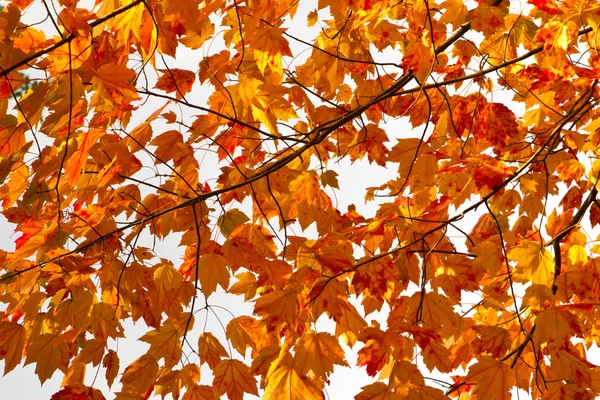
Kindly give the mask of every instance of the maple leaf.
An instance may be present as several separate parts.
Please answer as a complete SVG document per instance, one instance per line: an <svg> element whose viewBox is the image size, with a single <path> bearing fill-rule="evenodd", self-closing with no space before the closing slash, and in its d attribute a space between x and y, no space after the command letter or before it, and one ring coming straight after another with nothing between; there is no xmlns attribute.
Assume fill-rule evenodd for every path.
<svg viewBox="0 0 600 400"><path fill-rule="evenodd" d="M216 337L209 332L201 334L199 339L198 344L200 359L200 363L207 363L213 369L218 365L222 358L228 356L227 352L223 346L220 343Z"/></svg>
<svg viewBox="0 0 600 400"><path fill-rule="evenodd" d="M195 73L191 71L176 69L162 69L164 70L159 70L162 74L157 81L155 88L163 90L168 93L175 92L178 99L182 98L191 91L195 78Z"/></svg>
<svg viewBox="0 0 600 400"><path fill-rule="evenodd" d="M114 381L119 371L119 359L117 354L114 350L109 350L104 357L103 361L103 365L106 369L106 379L109 386L110 387Z"/></svg>
<svg viewBox="0 0 600 400"><path fill-rule="evenodd" d="M183 395L182 400L215 400L216 398L214 395L213 389L209 386L203 385L195 385L195 386L187 390L185 394Z"/></svg>
<svg viewBox="0 0 600 400"><path fill-rule="evenodd" d="M52 396L49 400L73 400L78 399L101 400L105 400L104 396L100 390L89 387L80 384L78 385L68 385Z"/></svg>
<svg viewBox="0 0 600 400"><path fill-rule="evenodd" d="M25 330L23 326L12 322L4 321L0 323L0 359L4 359L4 374L9 372L19 365L22 359L25 341Z"/></svg>
<svg viewBox="0 0 600 400"><path fill-rule="evenodd" d="M147 354L137 359L126 368L121 378L122 388L122 392L136 395L141 395L152 387L156 379L158 371L158 363L151 355Z"/></svg>
<svg viewBox="0 0 600 400"><path fill-rule="evenodd" d="M600 61L595 46L600 17L596 3L531 0L525 13L508 1L441 0L406 4L369 0L278 1L166 0L159 2L62 0L52 3L52 12L28 0L13 0L0 10L0 201L6 234L14 234L14 246L0 251L0 355L7 374L31 362L41 383L60 372L62 385L52 399L105 398L97 389L83 385L89 364L103 370L110 390L120 372L122 390L111 397L130 400L157 396L190 399L242 398L247 394L271 398L327 398L326 384L334 384L350 356L340 342L357 347L357 374L380 379L355 395L357 399L448 399L423 376L425 369L448 376L450 396L507 399L515 386L537 398L592 398L600 395L599 377L587 351L600 343L596 308L600 300L600 248L597 244L600 131L599 93ZM182 357L192 337L201 366ZM127 343L138 338L150 346L143 356ZM30 24L31 12L42 20L58 16L57 24ZM224 308L236 295L249 304ZM135 352L118 356L111 339L119 339L119 348ZM206 323L194 327L194 317L206 311ZM145 322L139 334L123 322ZM121 371L122 357L137 359Z"/></svg>
<svg viewBox="0 0 600 400"><path fill-rule="evenodd" d="M240 316L242 317L233 318L228 324L226 328L226 332L228 339L232 342L232 346L241 354L245 354L247 348L250 347L256 350L258 346L263 340L266 333L264 326L257 320L251 317L245 316Z"/></svg>
<svg viewBox="0 0 600 400"><path fill-rule="evenodd" d="M239 360L228 359L220 361L213 371L215 377L213 383L213 388L217 397L227 393L229 399L234 400L242 400L245 393L257 395L256 379L249 374L249 368Z"/></svg>
<svg viewBox="0 0 600 400"><path fill-rule="evenodd" d="M36 362L36 372L42 384L52 376L57 369L60 369L63 373L67 373L69 362L69 349L66 342L60 338L52 334L46 333L30 341L26 351L27 357L25 361L25 365Z"/></svg>
<svg viewBox="0 0 600 400"><path fill-rule="evenodd" d="M474 393L483 398L493 398L501 400L507 400L511 398L510 391L516 383L515 375L508 365L492 358L492 357L486 356L479 358L478 362L470 367L467 377L468 380L476 383Z"/></svg>
<svg viewBox="0 0 600 400"><path fill-rule="evenodd" d="M378 382L362 387L362 391L355 396L355 400L390 400L396 397L394 391L389 386L382 382Z"/></svg>
<svg viewBox="0 0 600 400"><path fill-rule="evenodd" d="M318 333L310 331L304 334L295 345L295 349L294 366L300 375L306 375L310 370L319 378L325 377L333 371L334 364L348 366L347 362L344 359L344 353L338 342L332 335L325 333Z"/></svg>
<svg viewBox="0 0 600 400"><path fill-rule="evenodd" d="M284 30L271 26L265 28L259 37L253 42L254 54L259 69L264 75L266 66L269 66L271 72L283 78L282 56L292 56L292 55L288 42L283 36Z"/></svg>
<svg viewBox="0 0 600 400"><path fill-rule="evenodd" d="M286 400L301 399L310 399L319 400L324 399L321 390L316 387L307 379L303 379L293 367L281 366L269 375L265 389L264 396L267 398L274 398Z"/></svg>
<svg viewBox="0 0 600 400"><path fill-rule="evenodd" d="M546 250L541 248L540 243L530 240L524 240L520 245L512 249L508 253L508 258L517 262L517 276L522 279L525 279L535 284L547 284L552 281L554 273L554 265L552 255Z"/></svg>
<svg viewBox="0 0 600 400"><path fill-rule="evenodd" d="M108 63L101 66L97 71L92 81L93 84L96 88L98 94L104 98L113 101L118 104L138 99L137 93L130 82L136 77L136 73L124 65L119 65L112 63Z"/></svg>
<svg viewBox="0 0 600 400"><path fill-rule="evenodd" d="M230 274L226 267L226 261L223 256L216 254L207 254L200 257L198 264L198 275L204 295L207 297L215 292L217 285L219 285L226 290L229 286Z"/></svg>
<svg viewBox="0 0 600 400"><path fill-rule="evenodd" d="M182 353L180 337L183 332L179 332L176 326L169 324L163 324L159 329L149 332L142 336L139 340L149 343L151 345L148 354L158 360L159 359L164 358L165 364L168 368L172 367L178 363L181 357Z"/></svg>

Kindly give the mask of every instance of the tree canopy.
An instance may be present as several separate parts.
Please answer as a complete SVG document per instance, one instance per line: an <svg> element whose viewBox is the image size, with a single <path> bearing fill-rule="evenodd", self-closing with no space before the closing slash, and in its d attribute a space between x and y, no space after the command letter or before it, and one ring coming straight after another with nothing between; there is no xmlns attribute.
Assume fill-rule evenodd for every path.
<svg viewBox="0 0 600 400"><path fill-rule="evenodd" d="M168 397L179 399L325 399L334 371L347 366L372 378L355 399L509 399L518 391L537 399L593 399L600 394L600 369L585 354L600 343L600 269L598 179L600 172L600 52L600 6L596 0L532 1L393 0L11 0L0 12L0 195L2 214L14 231L14 246L0 251L0 356L6 373L30 363L42 384L56 373L64 375L62 386L51 400ZM150 346L132 362L122 363L119 343L138 339ZM249 313L222 304L223 296L236 296L249 304ZM355 170L369 176L369 188L352 183ZM140 338L123 326L132 321L145 330ZM40 23L26 19L34 12ZM91 380L89 371L103 371Z"/></svg>

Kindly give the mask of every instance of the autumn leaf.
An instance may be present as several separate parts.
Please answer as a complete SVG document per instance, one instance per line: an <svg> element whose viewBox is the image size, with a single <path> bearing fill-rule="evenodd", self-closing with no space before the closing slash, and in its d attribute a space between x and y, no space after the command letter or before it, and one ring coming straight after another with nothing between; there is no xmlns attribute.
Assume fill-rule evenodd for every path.
<svg viewBox="0 0 600 400"><path fill-rule="evenodd" d="M158 363L151 355L147 354L137 359L126 368L121 378L122 388L123 392L135 395L140 395L142 394L152 387L156 379L158 371Z"/></svg>
<svg viewBox="0 0 600 400"><path fill-rule="evenodd" d="M600 396L597 368L592 358L599 343L600 266L598 181L600 176L600 59L596 47L600 16L596 2L531 0L526 8L513 1L432 0L408 3L365 0L318 1L132 0L34 2L13 0L0 7L0 229L10 239L0 251L0 355L7 376L1 386L13 391L15 370L43 383L52 377L62 382L59 389L44 385L34 398L138 400L142 398L205 399L281 398L432 399L466 398L507 399L518 389L534 398L592 398ZM332 393L344 378L344 367L352 368L351 383L373 377L359 389L342 381L344 392ZM107 379L103 394L86 379L90 371ZM430 374L449 384L440 390Z"/></svg>
<svg viewBox="0 0 600 400"><path fill-rule="evenodd" d="M395 394L392 388L382 382L378 382L362 387L362 391L354 397L357 400L386 400L395 398Z"/></svg>
<svg viewBox="0 0 600 400"><path fill-rule="evenodd" d="M230 274L226 267L226 260L221 255L215 254L207 254L200 257L198 264L198 275L202 288L203 292L207 297L214 293L219 284L223 289L227 289L229 285Z"/></svg>
<svg viewBox="0 0 600 400"><path fill-rule="evenodd" d="M196 74L192 71L177 69L165 69L159 70L162 74L158 79L155 88L163 90L168 93L175 92L177 98L180 99L190 92L194 83Z"/></svg>
<svg viewBox="0 0 600 400"><path fill-rule="evenodd" d="M200 363L208 363L212 370L217 366L222 358L228 356L228 353L215 336L211 332L201 333L198 343L198 350L200 357Z"/></svg>
<svg viewBox="0 0 600 400"><path fill-rule="evenodd" d="M41 383L43 383L52 376L57 369L60 369L63 373L67 373L69 362L69 349L66 343L54 335L47 333L36 338L29 344L26 351L27 357L25 361L25 365L36 362L36 372Z"/></svg>
<svg viewBox="0 0 600 400"><path fill-rule="evenodd" d="M325 377L332 372L335 364L345 366L349 366L344 359L344 354L342 349L338 342L332 335L325 333L308 332L305 333L295 345L295 349L294 366L300 375L306 375L310 370L319 378Z"/></svg>
<svg viewBox="0 0 600 400"><path fill-rule="evenodd" d="M214 395L213 389L209 386L203 385L197 385L186 391L187 392L183 395L182 400L212 400L216 399Z"/></svg>
<svg viewBox="0 0 600 400"><path fill-rule="evenodd" d="M25 330L23 326L12 322L4 321L0 323L0 359L4 359L4 373L5 375L21 363L25 341Z"/></svg>
<svg viewBox="0 0 600 400"><path fill-rule="evenodd" d="M215 367L214 372L215 377L213 383L213 389L218 397L226 393L229 399L236 400L242 400L245 393L258 395L255 378L250 375L248 367L239 360L227 359L222 361Z"/></svg>
<svg viewBox="0 0 600 400"><path fill-rule="evenodd" d="M108 63L101 66L97 71L92 81L99 95L108 100L114 101L116 103L121 103L136 100L138 97L131 83L136 76L135 72L124 65L119 65L112 63Z"/></svg>
<svg viewBox="0 0 600 400"><path fill-rule="evenodd" d="M271 72L283 78L282 56L291 56L292 54L288 42L283 36L284 31L282 29L274 27L266 27L258 39L253 43L254 51L254 55L259 69L261 73L265 74L265 68L268 66Z"/></svg>
<svg viewBox="0 0 600 400"><path fill-rule="evenodd" d="M230 236L234 229L236 227L249 221L249 218L242 212L238 209L233 208L229 210L222 215L219 219L219 224L220 230L224 237L227 238Z"/></svg>
<svg viewBox="0 0 600 400"><path fill-rule="evenodd" d="M534 332L534 339L538 344L546 343L550 346L561 346L572 337L577 336L581 337L583 333L582 329L576 317L571 312L564 310L560 310L554 307L549 307L537 315L536 324L539 328L539 332Z"/></svg>
<svg viewBox="0 0 600 400"><path fill-rule="evenodd" d="M240 316L232 319L227 325L226 330L226 334L232 345L241 354L245 354L247 348L250 347L257 350L258 345L264 340L264 336L266 332L264 326L257 320L251 317L245 316Z"/></svg>
<svg viewBox="0 0 600 400"><path fill-rule="evenodd" d="M274 398L287 400L302 399L312 399L319 400L324 398L320 390L313 385L309 380L303 379L293 367L281 366L271 374L268 378L264 394L265 398Z"/></svg>
<svg viewBox="0 0 600 400"><path fill-rule="evenodd" d="M468 381L473 381L476 385L474 391L475 395L485 398L493 398L503 400L507 400L511 398L510 391L516 383L514 371L510 369L508 365L503 363L488 356L479 358L478 362L470 367L467 377Z"/></svg>
<svg viewBox="0 0 600 400"><path fill-rule="evenodd" d="M113 383L119 371L119 359L117 353L110 349L104 357L103 361L103 365L106 369L106 378L109 388Z"/></svg>
<svg viewBox="0 0 600 400"><path fill-rule="evenodd" d="M531 240L525 240L518 246L512 249L508 253L508 258L517 262L517 277L528 280L535 284L548 284L552 281L554 273L554 267L553 258L549 251L542 249L539 243Z"/></svg>
<svg viewBox="0 0 600 400"><path fill-rule="evenodd" d="M91 400L105 400L104 396L100 390L79 384L80 385L68 385L53 395L49 400L66 400L83 399L83 398Z"/></svg>

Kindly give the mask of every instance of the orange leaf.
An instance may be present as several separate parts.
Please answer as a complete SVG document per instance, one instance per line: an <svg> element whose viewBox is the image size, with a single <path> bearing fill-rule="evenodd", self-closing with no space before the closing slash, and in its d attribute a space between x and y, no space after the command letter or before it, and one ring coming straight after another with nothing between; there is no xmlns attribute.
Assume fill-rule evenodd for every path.
<svg viewBox="0 0 600 400"><path fill-rule="evenodd" d="M228 353L218 340L211 332L205 332L200 335L198 343L198 351L200 358L200 364L207 363L211 369L214 369L219 363L223 357L227 357Z"/></svg>
<svg viewBox="0 0 600 400"><path fill-rule="evenodd" d="M0 359L4 359L4 374L6 374L12 370L21 363L25 341L25 330L22 325L12 322L2 321L0 324Z"/></svg>
<svg viewBox="0 0 600 400"><path fill-rule="evenodd" d="M509 251L507 255L510 260L514 260L517 264L517 268L515 272L515 277L529 281L535 284L549 284L553 281L554 273L554 264L552 254L547 250L541 248L540 243L529 240L523 240L520 244Z"/></svg>
<svg viewBox="0 0 600 400"><path fill-rule="evenodd" d="M183 395L182 400L216 400L212 387L204 385L196 385L191 388L187 390L185 394Z"/></svg>
<svg viewBox="0 0 600 400"><path fill-rule="evenodd" d="M295 349L294 366L301 375L306 375L310 370L319 378L326 378L329 373L333 372L334 364L348 366L347 362L344 359L344 352L339 343L332 335L323 332L317 333L313 331L308 331L299 339L294 348Z"/></svg>
<svg viewBox="0 0 600 400"><path fill-rule="evenodd" d="M180 337L184 334L185 326L188 324L181 326L176 326L171 318L157 329L151 331L142 336L139 340L149 343L151 346L147 353L157 360L164 358L166 368L171 368L177 364L180 360L182 355L182 350ZM188 319L190 313L182 313L179 321ZM191 329L193 325L191 322L187 329Z"/></svg>
<svg viewBox="0 0 600 400"><path fill-rule="evenodd" d="M131 83L136 76L135 72L124 65L111 63L103 64L96 72L96 75L92 78L92 82L99 95L108 100L111 100L118 104L138 99L137 93Z"/></svg>
<svg viewBox="0 0 600 400"><path fill-rule="evenodd" d="M470 367L467 377L467 381L476 383L474 393L480 398L502 400L507 400L511 399L510 391L516 383L515 371L511 369L509 365L485 355L479 359L478 362Z"/></svg>
<svg viewBox="0 0 600 400"><path fill-rule="evenodd" d="M77 384L73 385L68 385L66 386L58 392L51 396L50 400L84 400L82 399L91 400L105 400L104 396L100 390L85 386L82 384Z"/></svg>
<svg viewBox="0 0 600 400"><path fill-rule="evenodd" d="M294 368L286 366L279 366L273 373L268 376L266 385L263 397L266 398L286 400L307 399L321 400L325 398L322 393L309 379L301 377Z"/></svg>
<svg viewBox="0 0 600 400"><path fill-rule="evenodd" d="M155 88L162 90L168 93L175 92L177 99L180 99L190 92L195 80L195 73L191 71L174 68L172 69L158 69L162 74L157 81Z"/></svg>
<svg viewBox="0 0 600 400"><path fill-rule="evenodd" d="M227 360L222 360L213 371L214 375L213 385L213 389L217 397L219 397L226 393L230 400L243 400L245 393L258 395L256 380L249 372L249 368L245 364L238 360L229 359Z"/></svg>
<svg viewBox="0 0 600 400"><path fill-rule="evenodd" d="M126 368L121 378L122 388L122 392L140 396L153 386L158 374L158 363L151 355L146 354L137 359Z"/></svg>
<svg viewBox="0 0 600 400"><path fill-rule="evenodd" d="M292 55L288 42L283 36L284 29L268 26L261 30L261 32L257 39L253 44L255 58L259 69L261 73L265 74L265 69L268 65L271 71L271 72L279 76L281 80L283 76L282 56L292 56Z"/></svg>
<svg viewBox="0 0 600 400"><path fill-rule="evenodd" d="M241 354L245 354L247 348L250 347L255 350L257 350L262 342L266 333L265 327L257 320L251 317L244 316L234 318L227 324L226 331L227 338L231 341L233 347Z"/></svg>
<svg viewBox="0 0 600 400"><path fill-rule="evenodd" d="M110 349L104 357L103 361L103 365L106 369L106 379L109 387L111 387L119 371L119 359L117 353Z"/></svg>
<svg viewBox="0 0 600 400"><path fill-rule="evenodd" d="M54 372L59 369L66 374L68 370L69 362L69 349L66 343L52 334L43 334L30 339L27 349L27 357L24 365L36 362L36 367L35 371L39 378L41 383L44 383L47 379L51 378Z"/></svg>
<svg viewBox="0 0 600 400"><path fill-rule="evenodd" d="M25 135L25 124L17 124L17 119L11 115L6 115L0 122L0 157L8 157L11 153L16 152L25 145L26 140Z"/></svg>
<svg viewBox="0 0 600 400"><path fill-rule="evenodd" d="M215 254L205 254L200 257L199 261L198 270L199 278L204 295L208 297L215 292L218 284L226 291L229 285L230 274L226 266L226 261L221 255Z"/></svg>

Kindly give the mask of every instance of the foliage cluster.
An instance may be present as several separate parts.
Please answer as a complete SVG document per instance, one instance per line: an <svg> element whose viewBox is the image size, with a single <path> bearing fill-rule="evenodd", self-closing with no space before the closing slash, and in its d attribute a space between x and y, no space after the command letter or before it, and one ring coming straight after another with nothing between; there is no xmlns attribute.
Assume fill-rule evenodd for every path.
<svg viewBox="0 0 600 400"><path fill-rule="evenodd" d="M333 370L349 364L342 343L357 350L357 366L374 379L355 399L509 399L516 389L542 399L594 399L600 392L600 368L587 360L586 351L600 343L600 248L593 233L600 220L597 186L600 172L599 7L597 0L536 1L394 0L103 0L11 0L0 14L0 197L3 215L16 229L15 249L0 251L0 353L5 373L32 362L42 384L59 370L64 375L63 386L51 399L106 398L86 377L86 368L99 368L118 399L142 399L154 395L187 400L260 395L267 399L323 399ZM349 160L372 175L374 184L344 210L337 206L345 191L340 163ZM130 319L148 328L140 340L149 344L149 351L128 365L121 365L117 344L132 335L122 327ZM212 301L224 291L252 303L251 315L228 315ZM34 7L45 12L53 31L21 21ZM176 236L184 257L174 261L160 241ZM223 319L222 329L207 329L204 321L214 314ZM397 172L393 180L377 182L380 167ZM202 55L198 65L181 64L182 54ZM212 373L212 385L201 383L201 368ZM35 78L35 85L22 90L23 74ZM431 379L427 372L446 375L447 381Z"/></svg>

